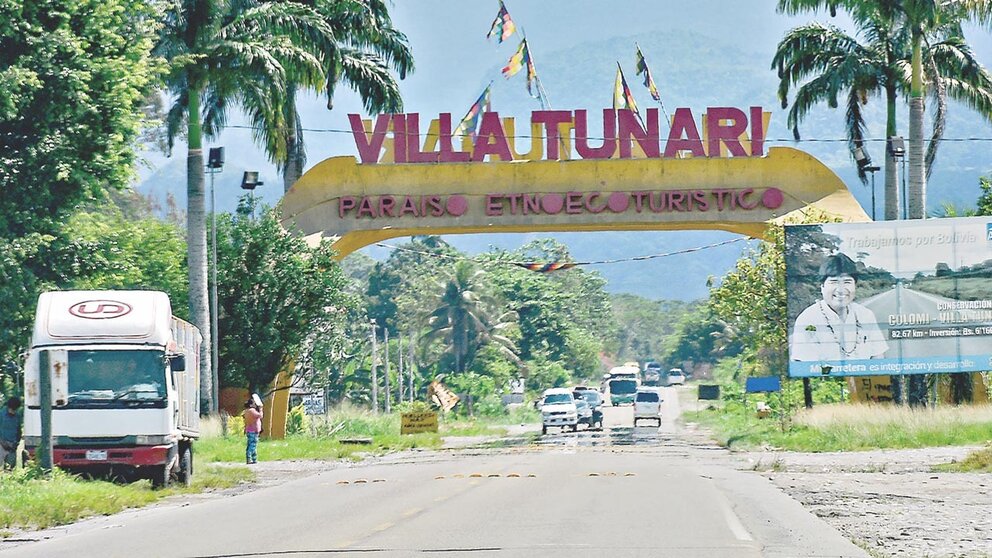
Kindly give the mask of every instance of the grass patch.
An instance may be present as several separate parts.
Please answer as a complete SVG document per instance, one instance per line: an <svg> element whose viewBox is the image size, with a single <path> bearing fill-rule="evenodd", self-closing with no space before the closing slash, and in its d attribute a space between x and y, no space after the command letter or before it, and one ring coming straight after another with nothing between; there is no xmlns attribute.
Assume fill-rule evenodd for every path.
<svg viewBox="0 0 992 558"><path fill-rule="evenodd" d="M970 453L963 461L938 465L934 467L934 471L939 472L962 472L985 473L992 473L992 446Z"/></svg>
<svg viewBox="0 0 992 558"><path fill-rule="evenodd" d="M462 417L440 417L438 433L426 433L400 436L400 413L374 414L366 410L344 405L322 416L307 416L298 427L300 431L281 440L260 439L258 450L259 461L311 459L329 460L344 459L358 459L367 454L379 455L391 452L417 448L437 449L443 445L443 436L504 436L507 432L506 425L541 421L539 415L534 409L522 406L513 409L505 415L468 418ZM239 463L244 461L245 440L241 431L242 423L236 419L229 420L226 437L219 419L206 419L201 423L203 435L196 448L196 457L200 462L211 463L221 462ZM371 439L370 444L348 444L341 441L354 438Z"/></svg>
<svg viewBox="0 0 992 558"><path fill-rule="evenodd" d="M912 409L895 406L838 404L817 406L813 409L799 411L784 425L776 419L757 419L752 408L733 403L724 403L721 408L700 411L697 420L713 429L718 442L729 447L743 447L747 448L767 446L789 450L818 452L864 450L887 448L911 448L979 444L986 443L992 430L992 406L940 407L936 409Z"/></svg>
<svg viewBox="0 0 992 558"><path fill-rule="evenodd" d="M36 468L20 469L0 475L0 536L9 537L15 533L10 529L41 529L70 523L92 516L114 514L126 509L145 506L166 497L183 493L194 493L209 489L223 489L254 480L254 474L246 467L235 468L229 467L206 466L198 468L192 487L177 487L164 490L152 490L148 481L123 484L102 480L85 480L57 469L45 480Z"/></svg>

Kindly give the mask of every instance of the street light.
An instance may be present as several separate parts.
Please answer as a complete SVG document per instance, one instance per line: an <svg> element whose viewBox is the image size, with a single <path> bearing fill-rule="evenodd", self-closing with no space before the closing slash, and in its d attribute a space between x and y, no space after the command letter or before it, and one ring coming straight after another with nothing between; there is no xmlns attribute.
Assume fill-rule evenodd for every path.
<svg viewBox="0 0 992 558"><path fill-rule="evenodd" d="M871 173L872 203L872 221L876 219L876 206L875 173L881 168L877 166L872 166L872 162L870 157L866 150L861 146L858 146L854 152L854 157L859 169L863 172Z"/></svg>
<svg viewBox="0 0 992 558"><path fill-rule="evenodd" d="M254 197L253 193L255 188L264 184L265 183L259 180L259 171L245 171L241 183L241 188L249 192L249 199L251 206L251 215L254 219Z"/></svg>
<svg viewBox="0 0 992 558"><path fill-rule="evenodd" d="M209 150L207 170L211 177L210 193L211 197L211 282L212 280L210 293L211 305L210 319L211 325L211 366L212 400L215 407L219 406L219 393L218 348L219 344L217 278L217 250L215 204L214 175L222 171L224 163L224 147L216 147Z"/></svg>

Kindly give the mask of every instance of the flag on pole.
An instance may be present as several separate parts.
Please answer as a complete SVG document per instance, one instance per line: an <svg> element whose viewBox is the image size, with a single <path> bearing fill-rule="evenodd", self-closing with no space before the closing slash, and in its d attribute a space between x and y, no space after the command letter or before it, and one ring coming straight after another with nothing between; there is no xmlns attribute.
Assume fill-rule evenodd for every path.
<svg viewBox="0 0 992 558"><path fill-rule="evenodd" d="M618 70L616 76L613 99L613 106L614 110L623 109L628 109L639 116L639 114L636 102L627 84L619 62L617 62Z"/></svg>
<svg viewBox="0 0 992 558"><path fill-rule="evenodd" d="M490 90L492 83L490 83L477 100L470 108L458 125L453 133L453 137L468 135L474 140L482 112L490 112Z"/></svg>
<svg viewBox="0 0 992 558"><path fill-rule="evenodd" d="M502 0L500 0L500 8L498 13L492 24L491 28L487 35L487 40L496 37L497 45L508 39L516 30L515 25L510 16Z"/></svg>
<svg viewBox="0 0 992 558"><path fill-rule="evenodd" d="M636 75L644 74L643 83L648 89L652 98L657 101L661 101L660 93L657 88L645 59L638 45L637 47L636 58Z"/></svg>
<svg viewBox="0 0 992 558"><path fill-rule="evenodd" d="M507 79L518 73L522 69L526 66L527 72L527 89L529 94L535 98L540 96L540 91L535 97L534 89L537 79L536 69L526 39L523 39L515 54L511 56L506 65L502 69L502 73Z"/></svg>

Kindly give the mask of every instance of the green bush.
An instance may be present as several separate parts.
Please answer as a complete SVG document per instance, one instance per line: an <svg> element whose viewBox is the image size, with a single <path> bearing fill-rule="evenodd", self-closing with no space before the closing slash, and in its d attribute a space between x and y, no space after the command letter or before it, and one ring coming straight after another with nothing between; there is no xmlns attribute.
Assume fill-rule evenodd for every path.
<svg viewBox="0 0 992 558"><path fill-rule="evenodd" d="M287 418L287 434L304 434L310 432L310 421L304 410L304 406L301 404L290 409Z"/></svg>

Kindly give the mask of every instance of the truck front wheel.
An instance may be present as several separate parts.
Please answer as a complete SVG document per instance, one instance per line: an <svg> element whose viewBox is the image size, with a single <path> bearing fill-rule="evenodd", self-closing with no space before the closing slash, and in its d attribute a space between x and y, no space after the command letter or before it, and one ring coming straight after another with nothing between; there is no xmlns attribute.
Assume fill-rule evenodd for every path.
<svg viewBox="0 0 992 558"><path fill-rule="evenodd" d="M191 446L187 444L182 447L179 460L178 482L187 487L191 485L193 472L193 458Z"/></svg>

